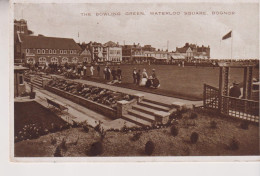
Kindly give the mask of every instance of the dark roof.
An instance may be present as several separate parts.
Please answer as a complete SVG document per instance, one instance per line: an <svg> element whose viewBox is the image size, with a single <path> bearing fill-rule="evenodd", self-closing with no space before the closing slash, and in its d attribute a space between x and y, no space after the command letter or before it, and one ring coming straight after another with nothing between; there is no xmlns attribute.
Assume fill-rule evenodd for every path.
<svg viewBox="0 0 260 176"><path fill-rule="evenodd" d="M58 38L54 37L36 36L21 36L22 38L22 48L26 49L27 48L52 49L66 49L77 50L81 50L80 46L72 39L68 38Z"/></svg>
<svg viewBox="0 0 260 176"><path fill-rule="evenodd" d="M180 48L176 48L176 52L177 51L181 53L186 53L186 52L189 47L184 47ZM192 49L192 48L191 47L191 49Z"/></svg>
<svg viewBox="0 0 260 176"><path fill-rule="evenodd" d="M104 46L113 47L117 47L119 45L117 43L110 41L108 41L108 42L104 44Z"/></svg>

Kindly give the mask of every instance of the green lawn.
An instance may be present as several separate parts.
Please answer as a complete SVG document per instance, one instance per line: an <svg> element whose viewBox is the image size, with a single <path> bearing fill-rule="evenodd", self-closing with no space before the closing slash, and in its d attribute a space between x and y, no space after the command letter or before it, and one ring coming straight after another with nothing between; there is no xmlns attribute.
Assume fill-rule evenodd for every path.
<svg viewBox="0 0 260 176"><path fill-rule="evenodd" d="M181 67L170 65L121 65L122 73L122 86L125 87L140 89L135 86L131 85L133 81L132 72L134 68L142 70L146 68L149 77L152 73L153 67L156 71L157 77L159 78L161 86L158 90L148 90L154 93L158 92L160 94L164 94L169 96L182 97L189 97L202 98L203 92L203 84L205 83L217 87L218 85L219 68L205 67L198 67L198 68L191 66ZM243 80L243 68L230 68L230 86L233 81L242 82ZM253 74L253 78L259 78L259 69L254 69ZM100 79L103 79L103 72L104 66L101 66L101 72ZM95 69L95 76L97 75L97 71ZM89 74L89 67L87 71L88 76ZM141 89L146 89L145 87ZM111 68L114 66L110 66Z"/></svg>

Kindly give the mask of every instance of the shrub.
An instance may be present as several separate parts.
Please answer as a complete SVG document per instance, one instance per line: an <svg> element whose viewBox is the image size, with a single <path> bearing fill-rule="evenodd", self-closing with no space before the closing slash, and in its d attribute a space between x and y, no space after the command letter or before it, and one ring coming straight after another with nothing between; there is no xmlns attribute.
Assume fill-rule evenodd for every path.
<svg viewBox="0 0 260 176"><path fill-rule="evenodd" d="M249 122L247 121L243 121L240 125L241 128L245 130L247 130L249 126Z"/></svg>
<svg viewBox="0 0 260 176"><path fill-rule="evenodd" d="M58 142L57 141L56 138L52 137L51 138L51 144L54 145Z"/></svg>
<svg viewBox="0 0 260 176"><path fill-rule="evenodd" d="M62 149L66 150L67 148L66 142L65 138L63 138L61 143L60 146Z"/></svg>
<svg viewBox="0 0 260 176"><path fill-rule="evenodd" d="M197 113L192 112L190 116L191 119L194 119L198 117Z"/></svg>
<svg viewBox="0 0 260 176"><path fill-rule="evenodd" d="M198 141L199 135L198 133L194 132L193 132L190 137L190 140L192 144L194 144Z"/></svg>
<svg viewBox="0 0 260 176"><path fill-rule="evenodd" d="M239 141L234 137L233 137L230 142L229 147L230 150L238 150L239 148Z"/></svg>
<svg viewBox="0 0 260 176"><path fill-rule="evenodd" d="M103 146L101 142L99 141L94 143L91 145L91 147L89 153L90 156L95 156L99 155L103 153Z"/></svg>
<svg viewBox="0 0 260 176"><path fill-rule="evenodd" d="M173 137L174 135L174 137L178 135L178 129L174 124L171 128L171 133Z"/></svg>
<svg viewBox="0 0 260 176"><path fill-rule="evenodd" d="M54 153L54 157L62 157L60 146L57 146Z"/></svg>
<svg viewBox="0 0 260 176"><path fill-rule="evenodd" d="M89 131L89 127L88 129L87 125L83 125L83 128L86 133L90 132Z"/></svg>
<svg viewBox="0 0 260 176"><path fill-rule="evenodd" d="M215 129L217 128L217 123L215 121L211 121L210 124L210 128Z"/></svg>
<svg viewBox="0 0 260 176"><path fill-rule="evenodd" d="M132 138L131 139L130 137L131 141L136 141L140 139L140 136L143 134L140 132L138 132L134 134Z"/></svg>
<svg viewBox="0 0 260 176"><path fill-rule="evenodd" d="M185 106L181 107L181 108L180 112L183 113L184 113L188 112L188 108Z"/></svg>
<svg viewBox="0 0 260 176"><path fill-rule="evenodd" d="M155 147L153 142L152 141L148 141L145 146L145 154L147 155L151 155L153 152Z"/></svg>
<svg viewBox="0 0 260 176"><path fill-rule="evenodd" d="M72 125L73 128L75 128L79 127L79 125L76 121L72 120L73 124Z"/></svg>

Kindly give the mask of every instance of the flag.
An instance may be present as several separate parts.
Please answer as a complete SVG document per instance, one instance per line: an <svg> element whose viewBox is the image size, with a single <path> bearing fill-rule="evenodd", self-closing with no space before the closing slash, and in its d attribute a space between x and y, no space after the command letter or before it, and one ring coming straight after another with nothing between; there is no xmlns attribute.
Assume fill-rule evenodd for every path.
<svg viewBox="0 0 260 176"><path fill-rule="evenodd" d="M232 31L230 31L230 32L223 36L222 39L223 40L230 38L232 34Z"/></svg>

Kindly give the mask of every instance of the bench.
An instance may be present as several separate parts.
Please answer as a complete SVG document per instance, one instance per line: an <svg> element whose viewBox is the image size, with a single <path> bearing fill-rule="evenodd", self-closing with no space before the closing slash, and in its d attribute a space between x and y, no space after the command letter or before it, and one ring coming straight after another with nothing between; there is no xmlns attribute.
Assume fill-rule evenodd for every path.
<svg viewBox="0 0 260 176"><path fill-rule="evenodd" d="M49 107L49 104L55 107L61 111L66 110L67 110L68 113L68 108L67 107L60 104L54 101L47 98L46 97L47 101Z"/></svg>

